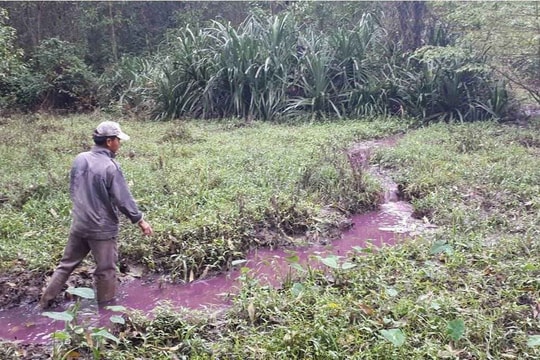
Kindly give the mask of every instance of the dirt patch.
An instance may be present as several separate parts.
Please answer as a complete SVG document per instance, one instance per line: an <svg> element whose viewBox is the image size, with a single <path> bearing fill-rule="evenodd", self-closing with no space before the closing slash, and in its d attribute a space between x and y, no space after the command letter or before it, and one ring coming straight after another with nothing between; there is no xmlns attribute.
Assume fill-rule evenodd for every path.
<svg viewBox="0 0 540 360"><path fill-rule="evenodd" d="M24 305L30 305L37 304L48 279L52 275L52 271L46 272L29 271L24 268L23 264L19 264L12 269L3 273L0 277L0 291L2 295L0 297L0 310L2 310ZM91 272L87 267L83 266L76 269L70 277L65 287L92 287L92 277Z"/></svg>
<svg viewBox="0 0 540 360"><path fill-rule="evenodd" d="M0 309L5 309L25 304L30 304L38 301L46 276L47 275L26 270L20 266L17 266L13 269L0 275L0 291L2 295L0 297Z"/></svg>

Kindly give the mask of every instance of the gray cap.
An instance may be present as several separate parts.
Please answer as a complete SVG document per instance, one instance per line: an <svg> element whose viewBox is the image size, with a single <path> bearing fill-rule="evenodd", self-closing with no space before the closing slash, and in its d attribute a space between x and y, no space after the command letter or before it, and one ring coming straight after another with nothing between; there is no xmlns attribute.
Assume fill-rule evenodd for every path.
<svg viewBox="0 0 540 360"><path fill-rule="evenodd" d="M121 130L120 126L117 122L109 121L104 121L98 125L98 127L94 131L95 136L107 137L111 137L115 136L122 140L128 140L131 138Z"/></svg>

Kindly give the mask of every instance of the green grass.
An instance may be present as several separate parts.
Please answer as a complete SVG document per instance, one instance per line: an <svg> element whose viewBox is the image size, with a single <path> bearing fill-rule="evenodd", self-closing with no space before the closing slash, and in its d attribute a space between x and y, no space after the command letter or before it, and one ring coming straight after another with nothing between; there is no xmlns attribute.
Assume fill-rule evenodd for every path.
<svg viewBox="0 0 540 360"><path fill-rule="evenodd" d="M153 319L136 312L128 314L126 326L116 331L122 344L106 349L106 359L169 358L218 359L537 359L540 351L536 345L540 329L536 307L540 297L539 154L539 123L534 121L527 129L491 123L437 125L408 131L395 147L376 150L371 161L384 166L413 204L417 214L438 225L438 230L377 251L351 252L344 260L356 266L350 269L299 269L277 290L262 285L244 271L243 286L232 307L220 315L161 307ZM131 150L137 155L120 159L137 195L159 232L153 244L144 242L133 230L122 233L133 244L122 246L126 255L158 246L171 236L181 240L190 230L198 234L222 234L225 241L238 239L225 237L232 228L254 230L237 219L273 226L280 224L284 234L297 228L290 223L313 226L313 215L326 205L349 204L350 211L371 205L369 191L353 202L343 201L343 194L350 194L354 176L338 181L335 174L346 168L332 152L353 142L399 132L399 123L377 121L288 126L256 124L252 127L237 127L233 122L223 123L147 124L125 123L125 131L134 137L122 150L125 155ZM65 235L68 218L66 195L55 198L50 191L44 194L36 216L44 228L22 228L32 216L25 207L17 210L11 201L2 210L12 211L2 220L13 229L6 232L11 246L23 239L42 245L51 238L25 234L32 230L44 236L49 232ZM31 183L32 176L22 166L12 191L16 200ZM53 120L65 124L74 123L64 139L70 139L88 123L88 119ZM16 252L2 244L3 261L11 260ZM240 208L236 201L240 189L244 197L242 217L235 217ZM45 262L35 254L28 257L36 267ZM54 160L68 165L71 152ZM51 186L50 180L36 171L33 176ZM50 247L59 253L63 238ZM210 241L208 247L196 244L208 250L221 245ZM186 246L178 250L179 257L190 250ZM46 211L55 204L57 217ZM367 188L376 189L371 180L366 179ZM171 186L165 194L163 184Z"/></svg>
<svg viewBox="0 0 540 360"><path fill-rule="evenodd" d="M151 123L127 122L122 125L133 140L124 143L118 158L134 195L157 234L151 238L142 238L135 227L125 224L122 228L121 257L143 262L150 270L171 271L174 277L185 278L191 272L197 274L208 266L218 271L251 247L282 243L287 236L323 228L319 215L322 208L331 207L346 212L373 207L378 187L371 179L352 169L343 153L353 141L384 136L403 130L406 126L396 121L322 123L315 125L272 125L257 123L246 127L236 121L199 123L191 122ZM76 154L91 146L91 129L102 119L85 117L59 118L43 118L29 117L3 121L0 150L0 188L5 199L0 217L1 236L5 239L0 246L0 268L8 269L14 260L22 260L29 269L51 269L60 255L68 233L70 205L68 193L68 175L71 162ZM261 238L261 229L271 230L277 236Z"/></svg>

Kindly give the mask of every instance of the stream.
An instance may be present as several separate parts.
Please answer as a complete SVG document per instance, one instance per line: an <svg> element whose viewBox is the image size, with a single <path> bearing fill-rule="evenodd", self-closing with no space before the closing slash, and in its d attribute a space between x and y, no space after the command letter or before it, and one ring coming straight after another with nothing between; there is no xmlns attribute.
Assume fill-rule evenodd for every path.
<svg viewBox="0 0 540 360"><path fill-rule="evenodd" d="M377 177L386 191L378 210L353 216L350 220L353 225L338 238L327 245L318 245L289 249L259 249L248 254L246 259L229 272L213 277L182 284L166 282L157 276L143 279L134 278L124 279L119 285L115 304L150 314L154 308L165 302L175 307L204 310L223 309L230 305L232 296L237 293L241 283L240 277L242 273L240 267L249 268L249 275L263 285L280 286L291 270L290 257L294 255L300 265L316 267L323 266L319 258L334 255L345 257L351 251L369 246L380 247L393 244L408 236L412 236L433 226L412 217L412 205L398 199L396 184L372 167L369 171ZM39 344L45 344L51 341L51 333L64 328L64 323L44 316L39 308L24 305L0 311L0 340ZM79 315L95 326L105 326L112 312L98 307L94 302L83 299ZM60 307L49 311L65 311L73 302L65 302Z"/></svg>
<svg viewBox="0 0 540 360"><path fill-rule="evenodd" d="M412 208L408 202L394 201L382 204L380 210L353 216L351 228L343 233L341 237L328 245L317 245L303 248L285 249L261 249L251 252L240 266L249 268L249 274L263 284L278 286L289 272L291 264L287 258L293 255L297 256L301 265L320 266L321 262L316 258L331 255L344 256L350 251L358 247L393 245L405 236L412 235L425 226L421 221L411 218ZM225 274L184 284L162 282L159 278L134 279L122 282L119 286L116 304L127 308L140 310L150 314L154 308L166 301L173 306L195 309L211 309L228 307L230 299L237 291L240 284L241 269L233 269ZM51 335L55 331L63 329L63 322L53 320L42 315L39 309L27 306L22 306L0 311L0 339L28 343L48 343ZM98 309L96 305L83 299L80 315L93 317L95 322L103 322L111 315L110 311ZM73 303L65 303L59 308L50 311L64 311Z"/></svg>

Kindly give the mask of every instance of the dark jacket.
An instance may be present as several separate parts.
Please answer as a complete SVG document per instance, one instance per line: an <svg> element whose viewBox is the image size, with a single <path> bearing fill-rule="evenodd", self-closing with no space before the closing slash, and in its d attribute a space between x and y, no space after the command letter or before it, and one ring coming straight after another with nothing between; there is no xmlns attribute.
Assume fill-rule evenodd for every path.
<svg viewBox="0 0 540 360"><path fill-rule="evenodd" d="M136 202L133 198L119 165L114 159L115 154L104 147L94 146L90 151L79 154L74 160L70 175L70 193L73 204L71 232L77 236L100 240L106 240L117 236L119 229L119 212L128 217L132 223L136 223L142 219L143 215L138 209Z"/></svg>

